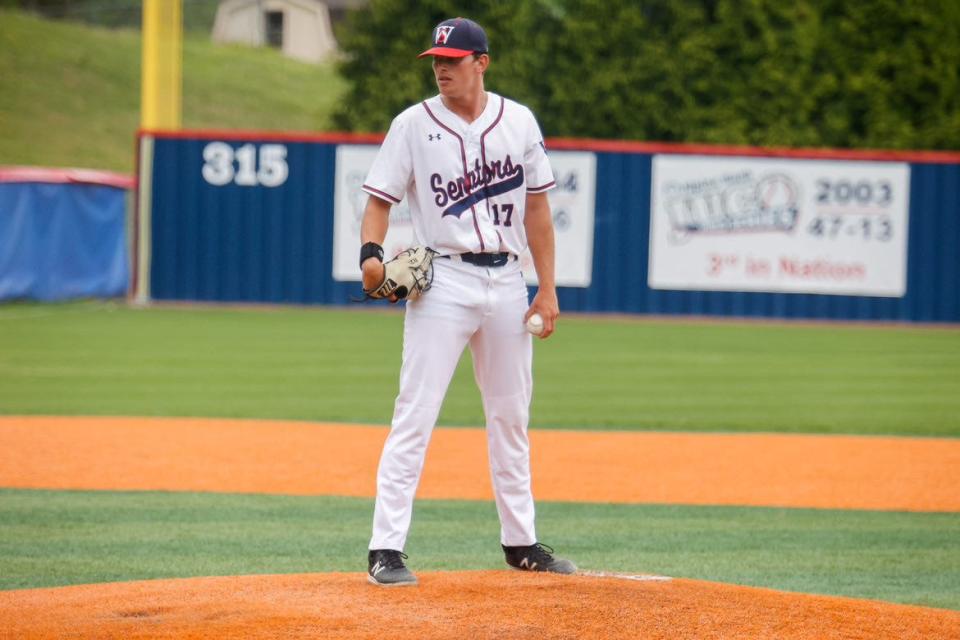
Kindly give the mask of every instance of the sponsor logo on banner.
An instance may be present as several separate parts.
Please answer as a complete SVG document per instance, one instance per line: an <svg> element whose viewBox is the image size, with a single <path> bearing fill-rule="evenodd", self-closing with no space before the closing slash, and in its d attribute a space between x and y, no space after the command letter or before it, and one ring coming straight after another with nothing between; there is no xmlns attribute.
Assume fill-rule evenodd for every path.
<svg viewBox="0 0 960 640"><path fill-rule="evenodd" d="M589 287L592 275L596 165L596 154L586 152L549 151L548 154L558 186L548 192L555 227L556 253L555 277L557 286ZM368 145L339 145L336 156L333 277L339 281L360 281L357 259L360 243L360 226L368 195L361 188L379 147ZM391 208L390 223L384 245L384 254L390 258L414 244L414 231L407 202L406 198ZM522 176L522 166L512 164L509 158L503 162L487 167L478 166L471 180L496 187L509 184L513 176ZM435 178L432 185L440 206L449 206L445 215L457 215L468 198L448 186L445 191ZM527 251L519 257L527 283L536 284L536 277L531 254ZM441 192L447 200L440 202Z"/></svg>
<svg viewBox="0 0 960 640"><path fill-rule="evenodd" d="M800 187L789 175L771 174L756 178L748 172L726 175L714 180L706 180L693 183L672 183L664 188L664 206L669 217L672 242L683 243L693 236L703 234L722 234L727 235L751 232L793 232L798 219L800 203Z"/></svg>
<svg viewBox="0 0 960 640"><path fill-rule="evenodd" d="M752 291L900 297L905 294L909 175L909 165L900 163L828 161L655 155L651 195L649 287L658 289Z"/></svg>

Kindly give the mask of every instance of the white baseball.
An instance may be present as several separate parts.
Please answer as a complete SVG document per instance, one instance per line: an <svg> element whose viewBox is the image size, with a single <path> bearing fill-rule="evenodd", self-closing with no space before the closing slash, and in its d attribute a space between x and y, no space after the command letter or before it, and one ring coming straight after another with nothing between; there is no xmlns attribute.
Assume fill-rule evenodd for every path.
<svg viewBox="0 0 960 640"><path fill-rule="evenodd" d="M538 313L533 313L526 322L526 328L528 332L534 335L539 335L543 332L544 324L542 316Z"/></svg>

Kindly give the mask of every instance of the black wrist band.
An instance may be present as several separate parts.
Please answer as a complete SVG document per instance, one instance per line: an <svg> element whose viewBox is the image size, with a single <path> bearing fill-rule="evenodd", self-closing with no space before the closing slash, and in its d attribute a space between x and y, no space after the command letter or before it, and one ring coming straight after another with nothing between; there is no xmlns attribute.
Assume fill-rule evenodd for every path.
<svg viewBox="0 0 960 640"><path fill-rule="evenodd" d="M360 266L361 268L366 259L373 257L377 258L383 263L384 252L383 249L379 244L372 242L368 242L361 246L360 257Z"/></svg>

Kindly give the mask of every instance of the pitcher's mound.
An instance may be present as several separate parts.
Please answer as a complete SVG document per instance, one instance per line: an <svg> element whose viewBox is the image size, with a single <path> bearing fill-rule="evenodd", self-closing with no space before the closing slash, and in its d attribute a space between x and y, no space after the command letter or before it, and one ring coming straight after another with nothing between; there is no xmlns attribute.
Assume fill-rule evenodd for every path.
<svg viewBox="0 0 960 640"><path fill-rule="evenodd" d="M101 638L376 638L426 639L629 638L762 638L795 639L960 638L960 612L851 599L797 594L687 580L658 580L595 575L563 576L497 571L491 572L422 573L420 586L385 588L368 585L365 574L328 574L226 577L134 582L0 592L0 629L14 638L92 637Z"/></svg>

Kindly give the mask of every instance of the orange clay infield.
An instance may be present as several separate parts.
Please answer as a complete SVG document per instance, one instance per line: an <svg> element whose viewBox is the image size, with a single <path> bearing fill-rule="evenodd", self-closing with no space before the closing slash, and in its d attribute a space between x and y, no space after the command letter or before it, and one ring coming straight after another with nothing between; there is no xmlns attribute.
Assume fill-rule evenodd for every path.
<svg viewBox="0 0 960 640"><path fill-rule="evenodd" d="M681 579L605 575L551 576L492 571L422 573L420 587L384 589L366 585L364 573L225 577L104 584L0 592L0 638L491 638L960 638L960 612L853 599L799 594ZM960 512L960 440L878 437L572 432L531 432L534 491L539 500L716 505L737 505ZM387 428L298 422L185 419L0 417L0 488L240 492L371 497L374 493L376 465ZM492 500L482 429L437 429L432 440L418 497Z"/></svg>

